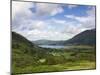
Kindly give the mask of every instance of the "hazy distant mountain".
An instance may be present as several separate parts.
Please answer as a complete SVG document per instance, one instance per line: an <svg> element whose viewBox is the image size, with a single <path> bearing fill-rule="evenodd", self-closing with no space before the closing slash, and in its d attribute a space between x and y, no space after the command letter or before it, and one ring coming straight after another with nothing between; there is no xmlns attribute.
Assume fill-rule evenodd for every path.
<svg viewBox="0 0 100 75"><path fill-rule="evenodd" d="M39 40L35 41L31 41L35 44L40 45L61 45L63 44L61 43L65 41L58 41L48 40Z"/></svg>
<svg viewBox="0 0 100 75"><path fill-rule="evenodd" d="M95 45L96 43L96 30L94 29L90 30L87 30L82 32L78 34L72 38L68 40L64 41L58 41L44 40L40 40L34 41L32 42L38 45Z"/></svg>
<svg viewBox="0 0 100 75"><path fill-rule="evenodd" d="M78 45L76 44L89 45L95 45L96 43L96 30L94 29L90 30L87 30L82 32L78 34L72 38L64 42L64 45L69 44L74 44Z"/></svg>

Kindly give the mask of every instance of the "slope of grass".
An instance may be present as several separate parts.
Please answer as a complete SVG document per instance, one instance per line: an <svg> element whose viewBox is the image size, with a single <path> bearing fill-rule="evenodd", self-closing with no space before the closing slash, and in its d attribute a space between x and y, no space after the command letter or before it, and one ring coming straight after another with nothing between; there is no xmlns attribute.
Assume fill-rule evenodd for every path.
<svg viewBox="0 0 100 75"><path fill-rule="evenodd" d="M19 74L28 73L36 73L49 72L55 72L59 71L57 72L62 71L76 70L80 70L91 69L95 69L95 62L85 61L80 61L82 62L78 61L76 62L67 62L63 64L49 65L44 65L32 66L28 66L24 68L17 68L15 72L16 73L21 73Z"/></svg>
<svg viewBox="0 0 100 75"><path fill-rule="evenodd" d="M13 72L18 74L19 73L33 73L44 72L48 72L63 71L74 70L89 69L95 69L96 65L95 67L95 49L93 46L91 49L89 48L88 47L86 51L86 48L77 48L76 50L76 46L75 48L68 50L62 50L64 49L60 50L51 50L50 52L46 52L49 53L44 56L46 57L44 57L41 59L41 58L37 60L33 60L35 59L26 55L23 55L24 58L25 57L27 59L29 59L23 63L27 62L26 63L26 67L25 64L23 67L23 64L19 66L17 66L15 67ZM46 61L42 62L39 62L39 60L43 60L44 59ZM18 60L21 61L23 61L23 59L22 57L22 60ZM33 63L28 63L31 62Z"/></svg>
<svg viewBox="0 0 100 75"><path fill-rule="evenodd" d="M96 55L95 46L88 46L86 45L87 46L80 45L71 47L73 48L67 49L53 49L45 48L41 48L33 44L29 41L20 35L16 33L13 33L12 44L12 74L18 74L31 73L46 72L63 71L72 70L89 69L95 69L96 65L95 67L96 56L95 58Z"/></svg>

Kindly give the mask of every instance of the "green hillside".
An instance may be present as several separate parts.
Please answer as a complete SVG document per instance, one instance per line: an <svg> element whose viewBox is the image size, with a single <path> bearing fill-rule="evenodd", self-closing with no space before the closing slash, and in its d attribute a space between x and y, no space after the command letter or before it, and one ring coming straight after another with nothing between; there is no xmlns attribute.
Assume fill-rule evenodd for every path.
<svg viewBox="0 0 100 75"><path fill-rule="evenodd" d="M18 72L17 69L20 70L22 68L24 68L31 65L38 65L38 64L37 60L41 58L42 55L42 58L44 54L45 55L44 49L43 51L42 48L40 48L35 45L25 38L19 34L18 34L14 32L12 32L12 62L13 60L12 65L13 69L12 67L12 72L14 73Z"/></svg>
<svg viewBox="0 0 100 75"><path fill-rule="evenodd" d="M75 45L73 44L78 45L95 45L96 43L96 30L94 29L90 30L87 30L82 32L78 34L72 38L64 42L64 44L70 44Z"/></svg>
<svg viewBox="0 0 100 75"><path fill-rule="evenodd" d="M12 33L12 74L20 74L35 73L46 72L65 71L72 70L89 69L95 69L96 56L95 45L93 46L83 45L79 45L75 46L75 44L72 48L66 49L57 49L41 48L39 47L33 43L32 43L24 37L21 35L17 33L13 32Z"/></svg>
<svg viewBox="0 0 100 75"><path fill-rule="evenodd" d="M87 30L80 33L76 35L70 39L65 41L59 40L61 41L47 40L40 40L34 41L32 42L38 45L95 45L96 43L96 30L94 29L90 29L92 30Z"/></svg>

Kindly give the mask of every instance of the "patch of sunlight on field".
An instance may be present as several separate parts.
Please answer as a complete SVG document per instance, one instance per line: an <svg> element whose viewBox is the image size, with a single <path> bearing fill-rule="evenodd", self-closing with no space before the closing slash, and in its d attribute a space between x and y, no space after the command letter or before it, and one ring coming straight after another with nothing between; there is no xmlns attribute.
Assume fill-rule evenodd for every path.
<svg viewBox="0 0 100 75"><path fill-rule="evenodd" d="M40 59L39 62L44 63L46 60L47 59Z"/></svg>

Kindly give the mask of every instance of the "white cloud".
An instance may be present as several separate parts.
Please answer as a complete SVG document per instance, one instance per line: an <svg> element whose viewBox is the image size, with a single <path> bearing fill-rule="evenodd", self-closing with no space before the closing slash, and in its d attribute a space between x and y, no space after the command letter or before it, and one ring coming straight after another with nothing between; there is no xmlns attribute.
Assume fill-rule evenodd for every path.
<svg viewBox="0 0 100 75"><path fill-rule="evenodd" d="M87 14L93 17L95 17L95 15L96 11L95 13L96 8L92 6L88 7L91 9L87 11Z"/></svg>
<svg viewBox="0 0 100 75"><path fill-rule="evenodd" d="M67 21L66 19L64 20L55 19L51 19L50 21L49 19L50 23L53 23L53 25L56 25L52 27L55 27L56 26L56 30L57 32L57 29L61 28L60 29L59 31L63 34L63 33L69 36L70 37L71 37L85 30L85 29L81 27L83 25L79 23L78 23L75 21ZM66 37L66 39L67 39L67 38Z"/></svg>
<svg viewBox="0 0 100 75"><path fill-rule="evenodd" d="M40 23L39 25L39 22L38 24L35 23L39 21L33 21L32 19L33 17L37 17L35 18L43 16L48 16L46 15L50 16L53 15L51 16L58 14L56 13L60 13L64 11L63 10L58 4L53 4L39 3L25 2L14 2L13 0L12 5L12 28L13 30L20 29L21 29L23 25L25 26L26 24L26 26L31 24L33 23L31 22L35 22L33 24L37 24L35 26L37 25L39 27ZM33 13L30 9L31 8L36 8L36 12ZM40 26L41 28L43 25L42 23L42 26Z"/></svg>
<svg viewBox="0 0 100 75"><path fill-rule="evenodd" d="M21 23L19 27L15 27L17 28L13 31L15 31L26 37L30 40L46 39L55 40L65 40L70 38L71 37L73 36L69 34L71 33L68 32L73 31L69 29L69 30L70 31L65 33L61 31L65 28L68 28L66 24L69 24L67 23L65 22L67 21L63 20L52 19L46 20L32 20L28 19L30 20L24 20L23 22L19 22ZM56 38L57 35L58 38ZM69 26L71 25L67 25ZM59 29L60 27L60 31Z"/></svg>
<svg viewBox="0 0 100 75"><path fill-rule="evenodd" d="M65 15L65 17L69 18L74 19L80 22L85 22L91 19L91 16L87 16L85 17L83 16L81 17L73 15Z"/></svg>
<svg viewBox="0 0 100 75"><path fill-rule="evenodd" d="M62 33L56 31L54 32L54 31L42 31L37 29L28 32L29 32L27 36L30 40L48 39L48 40L65 40L66 38L69 38L69 36L65 34L64 33L62 34ZM57 37L54 36L57 36ZM58 37L58 38L57 38Z"/></svg>
<svg viewBox="0 0 100 75"><path fill-rule="evenodd" d="M65 20L53 19L55 18L51 19L51 21L56 22L54 23L64 24L67 22Z"/></svg>
<svg viewBox="0 0 100 75"><path fill-rule="evenodd" d="M29 10L30 8L34 7L32 2L27 2L29 3L25 2L16 2L12 1L12 19L16 18L16 15L19 15L24 17L28 17L32 16L33 13Z"/></svg>
<svg viewBox="0 0 100 75"><path fill-rule="evenodd" d="M75 23L67 22L64 20L51 19L49 20L43 20L45 21L39 20L33 20L35 21L31 20L23 21L26 23L21 23L24 25L21 25L18 27L17 28L15 31L21 34L26 37L30 40L46 39L55 40L64 40L68 39L73 36L77 33L81 31L78 31L81 29L77 27L75 27L77 26L73 24ZM60 29L60 30L57 29L61 28ZM52 25L50 25L51 23ZM57 39L56 37L57 35ZM52 23L53 21L53 24ZM57 28L58 27L60 28Z"/></svg>
<svg viewBox="0 0 100 75"><path fill-rule="evenodd" d="M77 21L80 23L83 29L91 29L95 28L95 8L93 7L85 13L87 13L87 16L83 16L79 17L81 16L76 16L72 14L73 15L65 15L65 17L76 20Z"/></svg>
<svg viewBox="0 0 100 75"><path fill-rule="evenodd" d="M33 20L35 21L31 21L30 25L31 23L30 29L35 29L44 30L46 27L46 23L44 21L38 20Z"/></svg>
<svg viewBox="0 0 100 75"><path fill-rule="evenodd" d="M36 9L35 14L38 16L45 16L50 15L48 16L53 16L59 13L63 12L63 8L58 4L54 4L40 3L36 3Z"/></svg>
<svg viewBox="0 0 100 75"><path fill-rule="evenodd" d="M12 5L12 30L26 37L30 40L46 39L59 40L60 40L70 37L64 33L62 33L58 31L56 31L56 29L49 25L53 22L54 22L54 24L58 23L63 24L66 22L62 20L55 20L57 19L53 20L54 19L46 20L33 20L32 17L33 15L35 18L35 15L42 16L40 15L44 16L48 16L46 15L53 16L64 11L63 10L58 4L50 4L40 3L36 3L36 4L36 8L34 4L33 6L33 3L29 2L13 2ZM30 9L30 8L34 8L35 7L36 9L36 12L34 13L32 13ZM58 36L58 38L54 37L57 36Z"/></svg>
<svg viewBox="0 0 100 75"><path fill-rule="evenodd" d="M67 5L69 9L71 9L77 7L79 5Z"/></svg>
<svg viewBox="0 0 100 75"><path fill-rule="evenodd" d="M32 2L27 2L29 3L25 2L20 2L12 1L12 30L17 30L17 31L23 27L22 25L24 25L28 24L29 20L31 20L31 19L34 14L34 13L31 12L30 9L31 8L35 7L34 6Z"/></svg>
<svg viewBox="0 0 100 75"><path fill-rule="evenodd" d="M57 40L63 40L61 39L65 40L84 30L87 28L90 28L95 25L93 24L95 23L94 21L95 17L93 13L95 13L93 8L93 11L92 9L88 11L87 12L88 16L86 17L82 17L71 15L67 15L65 16L76 20L80 22L80 23L77 24L71 21L72 22L65 20L54 19L43 20L39 20L40 17L45 16L53 16L59 13L62 13L64 11L62 7L57 4L53 4L39 3L34 4L31 2L13 2L12 5L12 30L18 32L20 34L21 34L26 37L30 40L46 39ZM33 12L31 12L30 8L36 8L36 10L33 14ZM73 8L77 6L71 5L70 4L69 8ZM37 19L32 19L32 17L37 17ZM36 15L38 16L35 16Z"/></svg>

